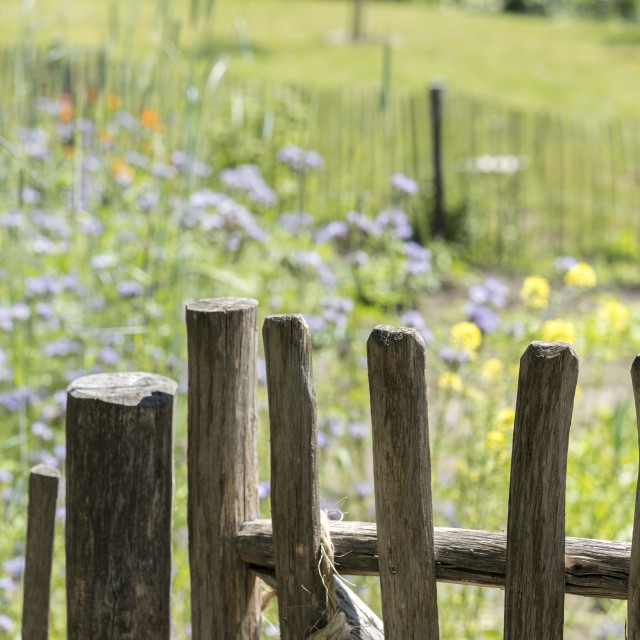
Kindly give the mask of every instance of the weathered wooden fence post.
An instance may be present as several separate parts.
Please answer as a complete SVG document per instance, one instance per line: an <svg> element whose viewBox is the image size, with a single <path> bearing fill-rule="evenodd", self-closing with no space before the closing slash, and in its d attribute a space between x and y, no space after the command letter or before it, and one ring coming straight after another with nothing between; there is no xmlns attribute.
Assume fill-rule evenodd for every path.
<svg viewBox="0 0 640 640"><path fill-rule="evenodd" d="M244 521L257 518L259 514L257 445L257 388L258 302L252 299L224 298L203 300L188 305L186 311L188 344L189 402L188 429L188 491L189 554L191 574L192 630L194 640L258 640L260 636L260 598L259 581L235 551L236 536Z"/></svg>
<svg viewBox="0 0 640 640"><path fill-rule="evenodd" d="M282 640L302 640L320 629L321 638L344 638L351 628L350 637L366 640L383 640L382 624L378 617L338 579L330 572L321 573L322 545L327 545L321 522L319 490L316 401L313 383L311 340L308 326L301 315L279 315L266 318L263 329L267 375L271 437L271 486L273 542L281 635ZM335 584L335 602L330 602ZM327 613L336 615L328 620Z"/></svg>
<svg viewBox="0 0 640 640"><path fill-rule="evenodd" d="M379 325L372 332L367 345L372 426L377 529L384 628L387 640L438 640L439 632L436 587L436 569L431 490L431 470L429 445L425 345L417 330Z"/></svg>
<svg viewBox="0 0 640 640"><path fill-rule="evenodd" d="M511 466L505 576L505 640L560 640L563 635L565 579L565 504L568 441L578 374L578 357L570 344L533 342L523 354L520 364Z"/></svg>
<svg viewBox="0 0 640 640"><path fill-rule="evenodd" d="M278 601L282 640L302 640L315 628L320 628L327 623L321 618L325 608L326 591L318 567L320 557L321 537L318 465L316 399L313 384L311 341L308 327L303 317L298 315L286 315L266 317L263 329L267 375L271 440L271 500Z"/></svg>
<svg viewBox="0 0 640 640"><path fill-rule="evenodd" d="M432 143L433 178L434 200L434 206L432 224L432 232L435 237L444 238L446 231L446 221L442 143L443 117L443 99L445 87L443 80L439 78L433 78L429 88Z"/></svg>
<svg viewBox="0 0 640 640"><path fill-rule="evenodd" d="M165 377L146 373L115 373L85 376L73 382L68 389L66 434L67 448L66 535L68 640L110 640L115 637L155 640L168 640L170 636L171 542L173 494L173 423L177 385Z"/></svg>
<svg viewBox="0 0 640 640"><path fill-rule="evenodd" d="M639 468L636 496L630 565L627 609L628 615L628 640L640 640L640 470ZM631 376L637 417L638 441L640 446L640 354L634 360L631 369Z"/></svg>
<svg viewBox="0 0 640 640"><path fill-rule="evenodd" d="M49 621L56 509L60 471L44 465L39 465L31 469L29 484L29 494L27 538L22 621L22 640L46 640L49 636Z"/></svg>

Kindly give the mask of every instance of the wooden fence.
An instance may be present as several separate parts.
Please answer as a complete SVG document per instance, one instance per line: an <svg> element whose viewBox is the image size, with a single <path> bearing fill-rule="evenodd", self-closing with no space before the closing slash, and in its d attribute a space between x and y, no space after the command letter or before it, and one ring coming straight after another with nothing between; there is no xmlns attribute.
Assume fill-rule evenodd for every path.
<svg viewBox="0 0 640 640"><path fill-rule="evenodd" d="M103 96L115 91L135 116L150 102L167 124L167 149L183 148L219 168L259 160L272 187L281 169L275 159L278 149L290 143L318 151L326 160L320 173L307 176L300 198L283 197L279 205L285 212L304 208L326 221L343 217L351 208L377 214L373 207L397 204L410 209L421 240L430 239L429 219L437 236L446 225L448 236L466 244L466 254L476 260L516 267L541 256L571 254L633 260L638 256L640 181L640 122L636 119L597 120L515 108L487 97L466 95L463 88L448 87L445 92L392 90L388 87L354 87L323 90L297 85L275 85L227 78L213 89L207 82L211 68L198 63L191 69L164 63L142 68L111 58L106 51L25 50L21 56L14 50L0 50L0 122L5 127L4 136L16 142L15 123L40 127L44 117L37 108L37 98L69 93L81 103L86 88L98 89ZM402 171L419 182L420 194L411 200L391 190L390 175ZM440 127L434 129L430 115L439 115Z"/></svg>
<svg viewBox="0 0 640 640"><path fill-rule="evenodd" d="M640 513L637 501L632 543L565 537L565 485L568 442L579 360L570 344L532 342L521 358L515 418L507 533L433 527L425 346L416 329L378 325L367 344L377 522L329 522L320 511L316 409L309 328L301 315L269 316L263 326L271 436L272 520L258 520L257 407L258 303L251 299L207 299L187 306L188 361L188 514L191 579L192 632L195 639L256 640L260 637L261 606L260 579L276 587L282 640L351 638L405 640L438 638L437 580L505 589L505 638L526 640L562 638L565 592L585 596L628 599L628 638L640 639ZM89 375L77 380L68 388L66 540L69 639L74 640L112 638L161 639L170 637L173 431L176 383L151 373ZM31 474L22 640L47 638L53 530L57 474L38 467ZM380 575L384 625L348 588L337 574ZM640 355L631 369L636 408L640 411Z"/></svg>

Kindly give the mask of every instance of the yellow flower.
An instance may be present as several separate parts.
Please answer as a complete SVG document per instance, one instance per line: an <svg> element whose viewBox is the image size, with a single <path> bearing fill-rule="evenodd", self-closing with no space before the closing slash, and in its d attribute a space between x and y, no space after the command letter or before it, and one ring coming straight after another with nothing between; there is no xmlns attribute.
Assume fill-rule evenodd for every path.
<svg viewBox="0 0 640 640"><path fill-rule="evenodd" d="M460 391L463 389L463 384L461 379L459 375L453 372L444 372L438 379L438 383L441 388L445 390L449 390Z"/></svg>
<svg viewBox="0 0 640 640"><path fill-rule="evenodd" d="M564 281L566 285L573 286L586 289L595 287L597 283L597 279L596 274L592 267L586 263L580 262L569 269L565 275Z"/></svg>
<svg viewBox="0 0 640 640"><path fill-rule="evenodd" d="M501 431L509 431L513 429L515 418L515 410L508 408L504 408L499 411L496 417L495 428Z"/></svg>
<svg viewBox="0 0 640 640"><path fill-rule="evenodd" d="M506 441L506 436L504 432L495 430L488 431L486 445L489 450L494 450L502 448Z"/></svg>
<svg viewBox="0 0 640 640"><path fill-rule="evenodd" d="M122 99L118 94L112 93L107 96L106 101L106 105L108 109L112 111L116 111L120 109L122 105Z"/></svg>
<svg viewBox="0 0 640 640"><path fill-rule="evenodd" d="M482 335L480 330L476 324L469 322L461 322L452 326L450 332L450 343L457 351L464 350L468 351L472 356L482 343Z"/></svg>
<svg viewBox="0 0 640 640"><path fill-rule="evenodd" d="M549 302L550 288L548 281L544 278L536 276L530 276L525 279L521 290L520 295L526 307L537 309L543 309L547 307Z"/></svg>
<svg viewBox="0 0 640 640"><path fill-rule="evenodd" d="M542 329L543 339L548 342L561 342L574 343L576 338L576 329L572 322L559 319L553 319L545 322Z"/></svg>
<svg viewBox="0 0 640 640"><path fill-rule="evenodd" d="M487 360L482 367L481 372L482 377L489 381L493 381L499 378L503 373L504 368L502 362L496 358L492 358Z"/></svg>
<svg viewBox="0 0 640 640"><path fill-rule="evenodd" d="M629 309L624 305L614 300L610 300L603 305L597 312L597 316L602 323L606 326L607 330L621 333L629 328L631 314Z"/></svg>

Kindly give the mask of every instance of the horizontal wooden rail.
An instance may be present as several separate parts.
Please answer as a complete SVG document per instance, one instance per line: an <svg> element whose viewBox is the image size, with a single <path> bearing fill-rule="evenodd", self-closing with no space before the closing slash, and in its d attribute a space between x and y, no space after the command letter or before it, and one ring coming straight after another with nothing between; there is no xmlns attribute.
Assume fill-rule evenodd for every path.
<svg viewBox="0 0 640 640"><path fill-rule="evenodd" d="M435 527L436 576L438 581L501 588L505 587L506 532L496 532ZM583 596L622 599L627 598L631 543L567 537L565 549L565 593ZM332 522L331 535L335 550L336 569L343 575L378 575L377 529L375 523L357 522ZM272 527L271 520L256 520L244 523L237 537L236 546L241 558L260 574L274 570Z"/></svg>

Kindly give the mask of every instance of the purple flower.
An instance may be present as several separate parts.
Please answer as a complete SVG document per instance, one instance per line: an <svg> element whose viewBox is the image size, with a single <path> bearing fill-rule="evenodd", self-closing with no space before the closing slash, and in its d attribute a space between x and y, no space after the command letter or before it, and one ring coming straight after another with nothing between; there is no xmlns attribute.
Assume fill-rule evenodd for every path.
<svg viewBox="0 0 640 640"><path fill-rule="evenodd" d="M107 346L102 349L98 355L98 359L104 364L110 366L116 365L119 361L120 357L117 351L109 346Z"/></svg>
<svg viewBox="0 0 640 640"><path fill-rule="evenodd" d="M350 225L369 235L378 236L382 231L380 224L376 221L371 220L366 214L354 211L350 211L347 215L347 220Z"/></svg>
<svg viewBox="0 0 640 640"><path fill-rule="evenodd" d="M349 432L352 438L359 440L366 438L370 431L369 427L365 423L358 421L352 421L349 426Z"/></svg>
<svg viewBox="0 0 640 640"><path fill-rule="evenodd" d="M22 226L24 219L23 214L19 211L8 211L0 214L0 226L7 228L18 228Z"/></svg>
<svg viewBox="0 0 640 640"><path fill-rule="evenodd" d="M57 278L45 275L38 277L27 277L25 280L26 290L27 296L31 297L34 296L56 295L62 291L62 285Z"/></svg>
<svg viewBox="0 0 640 640"><path fill-rule="evenodd" d="M327 328L327 321L321 316L313 314L305 314L304 317L311 332L321 332Z"/></svg>
<svg viewBox="0 0 640 640"><path fill-rule="evenodd" d="M126 298L130 298L142 295L144 291L143 285L136 281L130 281L126 280L128 281L123 281L118 284L118 291L121 297Z"/></svg>
<svg viewBox="0 0 640 640"><path fill-rule="evenodd" d="M21 143L21 147L22 151L27 157L39 160L43 160L47 159L51 156L51 152L49 148L50 134L44 130L37 128L32 128L18 127L18 138Z"/></svg>
<svg viewBox="0 0 640 640"><path fill-rule="evenodd" d="M260 500L263 500L269 497L271 492L271 482L270 480L271 479L259 482L258 487L258 495Z"/></svg>
<svg viewBox="0 0 640 640"><path fill-rule="evenodd" d="M305 150L296 145L287 145L279 150L277 156L279 161L289 166L296 171L314 170L316 171L321 170L324 166L324 161L321 155L315 151L311 150Z"/></svg>
<svg viewBox="0 0 640 640"><path fill-rule="evenodd" d="M492 304L495 308L503 308L506 302L509 292L508 286L500 280L494 277L490 277L485 280L483 284L470 287L469 292L469 299L473 304L478 305Z"/></svg>
<svg viewBox="0 0 640 640"><path fill-rule="evenodd" d="M8 615L4 614L0 614L0 631L7 633L11 633L14 628L14 623L12 619Z"/></svg>
<svg viewBox="0 0 640 640"><path fill-rule="evenodd" d="M10 308L12 316L15 320L22 321L29 319L31 315L31 310L29 306L25 303L20 302L15 304Z"/></svg>
<svg viewBox="0 0 640 640"><path fill-rule="evenodd" d="M373 494L373 488L370 483L366 482L356 482L353 487L355 495L360 499L363 499L369 497Z"/></svg>
<svg viewBox="0 0 640 640"><path fill-rule="evenodd" d="M410 241L404 245L407 255L406 271L411 275L419 275L427 273L431 270L431 259L432 255L430 250L412 241Z"/></svg>
<svg viewBox="0 0 640 640"><path fill-rule="evenodd" d="M309 227L313 224L313 216L307 212L301 211L299 212L282 214L279 219L279 223L290 233L294 235L298 234L302 229Z"/></svg>
<svg viewBox="0 0 640 640"><path fill-rule="evenodd" d="M391 184L393 188L406 195L414 195L418 193L419 189L418 183L414 180L401 173L394 173L391 177Z"/></svg>
<svg viewBox="0 0 640 640"><path fill-rule="evenodd" d="M408 240L413 234L413 230L410 225L407 214L403 210L394 207L382 211L377 218L377 222L381 229L391 228L396 237L402 240Z"/></svg>
<svg viewBox="0 0 640 640"><path fill-rule="evenodd" d="M201 161L194 156L180 150L176 150L171 155L171 161L181 173L185 173L203 177L208 177L214 172L211 166Z"/></svg>
<svg viewBox="0 0 640 640"><path fill-rule="evenodd" d="M246 192L249 198L254 201L262 203L268 206L274 205L277 201L277 197L274 191L267 185L262 176L259 167L254 164L243 164L234 169L225 169L219 174L222 181L228 188Z"/></svg>
<svg viewBox="0 0 640 640"><path fill-rule="evenodd" d="M348 298L332 297L327 297L322 301L324 308L323 313L323 317L328 323L333 324L337 329L342 329L347 325L348 315L353 311L354 305L354 301Z"/></svg>
<svg viewBox="0 0 640 640"><path fill-rule="evenodd" d="M427 328L425 319L419 311L415 310L406 311L401 318L401 321L404 326L416 328L419 332L424 340L425 344L431 344L434 340L433 333Z"/></svg>
<svg viewBox="0 0 640 640"><path fill-rule="evenodd" d="M487 306L483 305L469 304L466 309L470 321L474 323L485 333L492 333L496 331L500 324L500 320L496 313Z"/></svg>
<svg viewBox="0 0 640 640"><path fill-rule="evenodd" d="M77 342L66 337L62 337L46 345L43 350L44 355L50 358L65 357L71 354L79 353L81 349L81 345Z"/></svg>
<svg viewBox="0 0 640 640"><path fill-rule="evenodd" d="M444 363L451 367L455 367L461 364L467 363L469 361L470 357L467 351L463 350L457 352L454 348L450 347L445 347L440 350L439 354Z"/></svg>
<svg viewBox="0 0 640 640"><path fill-rule="evenodd" d="M112 267L117 264L117 255L110 253L104 254L98 254L94 256L90 259L90 264L92 268L96 270L100 270Z"/></svg>
<svg viewBox="0 0 640 640"><path fill-rule="evenodd" d="M53 432L49 426L42 422L34 422L31 427L32 433L44 441L48 441L52 440L53 436Z"/></svg>
<svg viewBox="0 0 640 640"><path fill-rule="evenodd" d="M555 259L554 264L556 268L560 271L565 272L577 264L578 264L578 260L570 256L560 256Z"/></svg>
<svg viewBox="0 0 640 640"><path fill-rule="evenodd" d="M129 165L143 170L148 168L151 162L149 158L145 155L134 150L128 150L124 155L126 160Z"/></svg>
<svg viewBox="0 0 640 640"><path fill-rule="evenodd" d="M344 238L349 233L349 226L345 221L339 220L330 223L316 234L315 239L318 244L323 244L331 240L339 238Z"/></svg>
<svg viewBox="0 0 640 640"><path fill-rule="evenodd" d="M3 569L8 575L14 579L19 579L22 575L24 571L25 565L25 560L24 556L17 556L5 561L3 564Z"/></svg>
<svg viewBox="0 0 640 640"><path fill-rule="evenodd" d="M5 469L1 468L0 469L0 483L10 483L13 479L13 474L9 471Z"/></svg>

